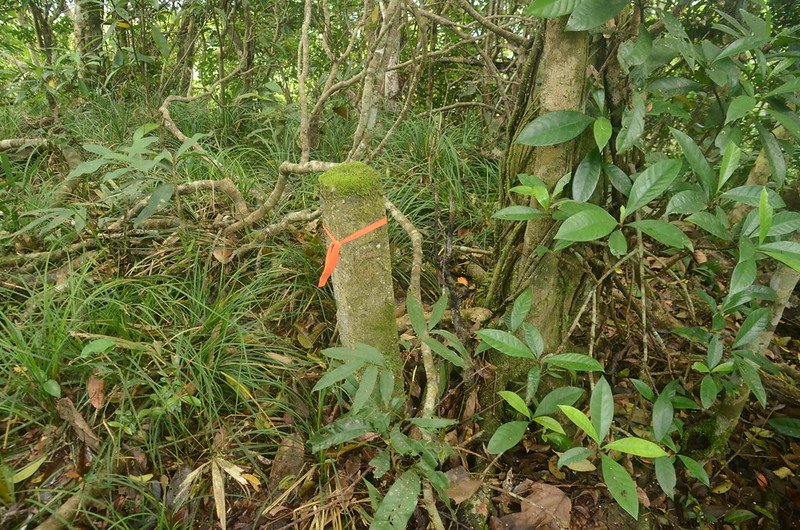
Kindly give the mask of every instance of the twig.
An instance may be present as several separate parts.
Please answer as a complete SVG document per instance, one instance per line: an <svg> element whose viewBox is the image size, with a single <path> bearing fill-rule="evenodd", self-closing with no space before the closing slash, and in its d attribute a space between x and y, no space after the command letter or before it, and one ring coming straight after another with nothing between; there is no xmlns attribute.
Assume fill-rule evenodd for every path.
<svg viewBox="0 0 800 530"><path fill-rule="evenodd" d="M34 530L61 530L71 525L71 523L80 512L84 504L93 501L104 489L96 485L87 485L86 484L81 491L73 495L66 501L44 521L34 528Z"/></svg>
<svg viewBox="0 0 800 530"><path fill-rule="evenodd" d="M287 229L291 223L314 220L319 217L321 212L318 208L317 210L305 210L289 213L279 221L251 234L250 237L251 241L238 249L232 254L232 259L236 258L258 247L267 239Z"/></svg>
<svg viewBox="0 0 800 530"><path fill-rule="evenodd" d="M0 140L0 151L3 151L28 147L36 148L37 147L45 147L50 145L50 141L44 138L14 138L12 139Z"/></svg>

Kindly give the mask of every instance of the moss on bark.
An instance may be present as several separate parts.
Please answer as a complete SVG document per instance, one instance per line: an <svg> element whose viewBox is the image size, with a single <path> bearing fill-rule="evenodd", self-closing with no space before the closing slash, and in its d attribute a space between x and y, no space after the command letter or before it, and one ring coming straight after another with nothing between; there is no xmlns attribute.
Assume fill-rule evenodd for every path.
<svg viewBox="0 0 800 530"><path fill-rule="evenodd" d="M339 262L332 275L333 290L337 306L337 320L341 343L348 348L359 342L373 346L384 354L387 364L395 374L395 391L399 393L403 389L402 364L394 313L394 301L388 231L384 226L342 246ZM354 162L339 165L319 176L323 224L336 238L340 240L384 217L385 210L379 175L374 169L364 163Z"/></svg>

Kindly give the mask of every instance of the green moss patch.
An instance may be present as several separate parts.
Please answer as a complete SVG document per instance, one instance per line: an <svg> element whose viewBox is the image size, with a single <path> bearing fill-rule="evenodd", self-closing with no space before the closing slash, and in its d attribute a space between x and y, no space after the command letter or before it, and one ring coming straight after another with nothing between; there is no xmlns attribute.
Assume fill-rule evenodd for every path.
<svg viewBox="0 0 800 530"><path fill-rule="evenodd" d="M352 195L366 195L380 191L380 178L378 172L368 165L362 162L353 162L341 164L325 172L319 178L320 185L324 188L327 188L337 194Z"/></svg>

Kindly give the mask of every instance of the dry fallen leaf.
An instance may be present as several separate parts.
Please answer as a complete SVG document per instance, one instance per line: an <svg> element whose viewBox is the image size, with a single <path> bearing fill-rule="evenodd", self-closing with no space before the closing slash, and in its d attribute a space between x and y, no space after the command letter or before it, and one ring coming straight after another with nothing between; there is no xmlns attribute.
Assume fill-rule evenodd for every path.
<svg viewBox="0 0 800 530"><path fill-rule="evenodd" d="M80 413L78 412L73 403L69 398L62 398L57 401L56 406L58 412L61 418L65 420L73 429L76 433L79 439L85 443L94 453L99 452L100 440L93 432L91 428Z"/></svg>
<svg viewBox="0 0 800 530"><path fill-rule="evenodd" d="M303 441L295 437L287 436L283 438L277 451L269 477L269 489L274 490L283 481L289 477L297 477L301 472L304 464L305 452Z"/></svg>
<svg viewBox="0 0 800 530"><path fill-rule="evenodd" d="M94 408L99 410L103 407L105 398L104 389L105 381L91 374L87 383L87 391L90 402Z"/></svg>
<svg viewBox="0 0 800 530"><path fill-rule="evenodd" d="M493 517L490 526L493 530L559 530L570 527L572 506L569 498L557 487L542 483L536 483L531 488L531 492L521 504L521 511L517 513L508 515L501 518Z"/></svg>
<svg viewBox="0 0 800 530"><path fill-rule="evenodd" d="M229 263L233 254L233 250L228 248L217 248L212 252L212 256L218 261L223 264Z"/></svg>
<svg viewBox="0 0 800 530"><path fill-rule="evenodd" d="M481 481L473 478L467 470L462 466L460 466L449 470L445 473L448 479L449 486L445 491L450 499L458 504L472 497L475 492L481 487Z"/></svg>
<svg viewBox="0 0 800 530"><path fill-rule="evenodd" d="M225 491L224 486L224 481L221 470L216 460L211 462L212 487L215 506L217 516L220 522L221 530L227 530Z"/></svg>

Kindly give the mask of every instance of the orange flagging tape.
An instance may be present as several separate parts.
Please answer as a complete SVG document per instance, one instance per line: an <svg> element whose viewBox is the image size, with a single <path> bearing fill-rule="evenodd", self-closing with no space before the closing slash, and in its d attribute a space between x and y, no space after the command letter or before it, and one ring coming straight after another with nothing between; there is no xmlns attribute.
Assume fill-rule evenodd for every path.
<svg viewBox="0 0 800 530"><path fill-rule="evenodd" d="M357 239L387 224L387 218L384 217L379 220L355 232L341 240L337 240L329 230L323 224L323 228L330 239L325 260L324 269L319 280L318 287L325 286L334 270L339 260L341 246Z"/></svg>

